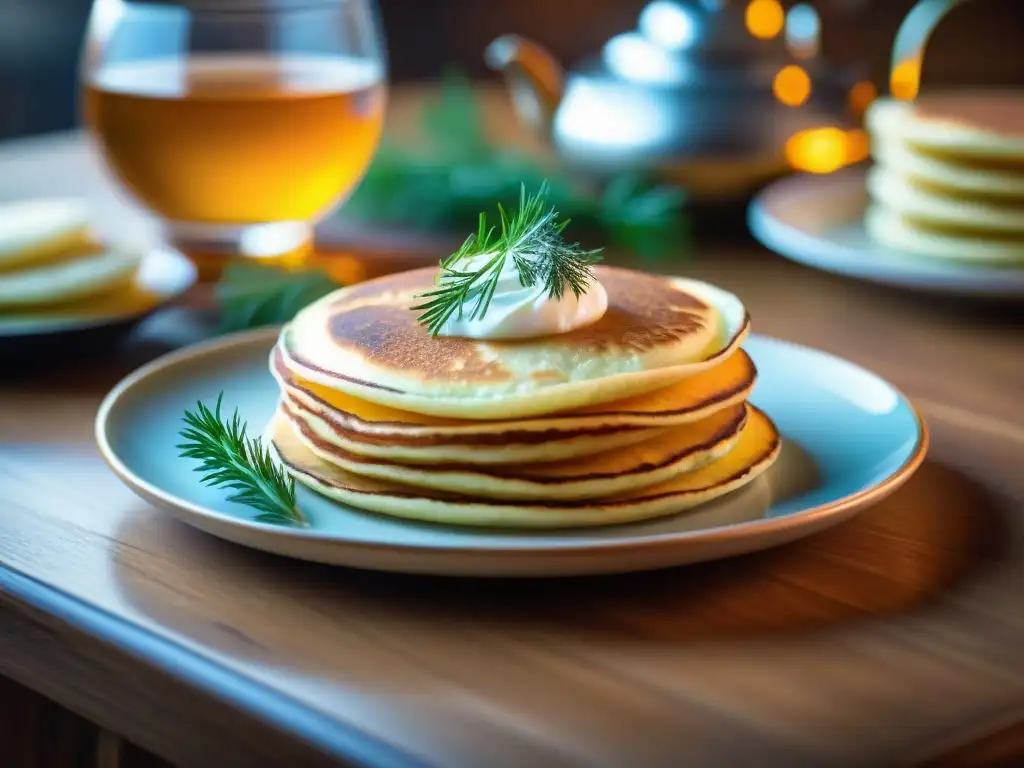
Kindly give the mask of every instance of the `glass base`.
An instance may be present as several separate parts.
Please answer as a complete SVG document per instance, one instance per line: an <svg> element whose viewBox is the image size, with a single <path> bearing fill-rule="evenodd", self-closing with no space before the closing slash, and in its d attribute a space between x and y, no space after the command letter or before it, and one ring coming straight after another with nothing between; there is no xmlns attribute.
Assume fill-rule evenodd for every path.
<svg viewBox="0 0 1024 768"><path fill-rule="evenodd" d="M286 269L293 269L308 265L313 249L313 229L309 224L302 222L282 222L247 225L219 225L173 222L165 225L165 240L196 264L200 282L213 282L219 278L228 264L235 260L254 261Z"/></svg>

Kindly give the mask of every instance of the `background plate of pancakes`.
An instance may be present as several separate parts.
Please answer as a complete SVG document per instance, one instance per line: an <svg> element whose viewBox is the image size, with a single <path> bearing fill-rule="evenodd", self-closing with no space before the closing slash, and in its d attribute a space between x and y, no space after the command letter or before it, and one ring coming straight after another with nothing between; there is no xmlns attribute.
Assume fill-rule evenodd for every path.
<svg viewBox="0 0 1024 768"><path fill-rule="evenodd" d="M753 235L769 248L793 260L831 272L909 288L962 295L1015 298L1024 296L1024 92L952 92L922 96L913 103L881 99L873 104L867 119L875 165L866 169L852 169L827 176L797 176L772 184L754 200L748 216Z"/></svg>
<svg viewBox="0 0 1024 768"><path fill-rule="evenodd" d="M150 312L186 291L196 280L196 269L184 256L167 249L143 250L103 244L91 229L91 212L83 201L68 199L34 199L0 205L0 364L64 358L70 353L95 353L100 346L126 332Z"/></svg>
<svg viewBox="0 0 1024 768"><path fill-rule="evenodd" d="M167 355L132 374L109 394L97 415L96 434L101 453L119 476L138 494L202 530L243 545L292 557L361 568L456 575L499 576L575 575L658 568L737 554L783 543L835 524L900 486L922 460L927 442L925 427L904 396L871 373L816 351L749 335L749 318L738 298L705 283L603 267L597 273L608 293L609 309L598 323L549 338L502 342L430 337L409 310L411 298L432 284L433 270L417 270L342 289L309 306L282 329L233 335ZM254 523L251 510L226 502L226 493L200 485L192 463L175 455L182 414L199 400L212 403L220 393L263 438L297 486L308 529Z"/></svg>

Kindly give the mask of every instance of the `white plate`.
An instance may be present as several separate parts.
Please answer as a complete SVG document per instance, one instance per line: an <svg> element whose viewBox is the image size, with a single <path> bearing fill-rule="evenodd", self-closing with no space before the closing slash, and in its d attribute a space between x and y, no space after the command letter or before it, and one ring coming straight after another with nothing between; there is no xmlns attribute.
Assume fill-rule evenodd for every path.
<svg viewBox="0 0 1024 768"><path fill-rule="evenodd" d="M838 274L874 282L919 290L965 296L1024 298L1024 269L966 264L905 254L875 243L864 230L862 220L867 201L863 169L858 168L827 175L798 175L775 182L760 193L751 204L748 216L749 227L757 240L778 254L805 265Z"/></svg>
<svg viewBox="0 0 1024 768"><path fill-rule="evenodd" d="M833 526L888 495L907 480L923 459L927 443L926 427L901 393L871 373L825 353L763 337L752 337L745 346L761 372L753 401L771 415L784 435L785 449L776 465L746 488L688 513L636 524L543 532L479 530L416 523L367 513L337 504L301 488L299 502L311 523L308 531L255 523L250 509L226 501L226 493L201 486L193 462L176 457L182 412L200 400L212 403L223 390L227 407L236 407L257 435L275 411L279 390L268 369L268 356L277 334L271 329L229 336L169 354L132 374L107 396L97 415L96 436L101 453L119 477L138 494L187 523L226 540L265 551L313 561L378 570L476 576L558 576L644 570L719 558L782 544Z"/></svg>

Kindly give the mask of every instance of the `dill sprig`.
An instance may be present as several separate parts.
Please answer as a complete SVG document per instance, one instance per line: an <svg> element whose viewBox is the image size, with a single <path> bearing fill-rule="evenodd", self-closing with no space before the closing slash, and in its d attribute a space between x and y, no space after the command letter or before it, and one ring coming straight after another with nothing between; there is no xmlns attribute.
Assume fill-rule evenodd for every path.
<svg viewBox="0 0 1024 768"><path fill-rule="evenodd" d="M477 232L467 237L460 248L442 261L436 288L417 297L429 300L411 308L423 312L417 319L435 337L454 313L459 320L468 308L470 320L480 319L486 314L507 261L512 260L522 287L534 287L539 281L550 298L561 299L569 289L577 298L586 291L593 278L592 266L600 260L599 250L583 250L578 243L566 243L562 235L570 220L559 221L557 210L546 201L548 186L544 181L536 194L528 197L525 185L520 188L519 208L511 214L499 203L500 230L487 226L487 215L480 212ZM460 264L474 257L487 258L476 270L466 271L459 268Z"/></svg>
<svg viewBox="0 0 1024 768"><path fill-rule="evenodd" d="M295 504L295 481L273 462L268 449L257 439L247 437L247 427L236 409L229 421L221 418L221 408L223 395L221 391L212 412L202 401L198 402L196 412L186 410L184 417L186 427L179 434L186 442L176 445L182 458L198 459L201 463L194 471L205 473L201 482L212 487L226 487L236 492L227 500L249 506L261 512L255 519L269 524L307 526L307 521Z"/></svg>
<svg viewBox="0 0 1024 768"><path fill-rule="evenodd" d="M285 323L291 320L300 309L341 286L329 276L316 269L291 270L240 258L229 263L217 284L216 290L220 311L220 332L226 332Z"/></svg>

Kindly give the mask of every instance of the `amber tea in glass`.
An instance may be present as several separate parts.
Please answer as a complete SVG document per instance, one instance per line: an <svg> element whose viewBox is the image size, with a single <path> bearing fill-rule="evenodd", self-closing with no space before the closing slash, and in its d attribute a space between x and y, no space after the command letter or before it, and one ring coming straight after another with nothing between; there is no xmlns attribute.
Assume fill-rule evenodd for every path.
<svg viewBox="0 0 1024 768"><path fill-rule="evenodd" d="M166 222L169 240L194 257L206 273L215 272L225 257L236 255L295 261L309 248L313 223L354 189L377 149L385 108L384 67L377 46L374 23L365 0L182 0L179 5L116 2L122 35L148 27L207 41L198 51L183 42L177 51L147 53L144 45L127 46L136 54L116 56L117 46L96 41L91 64L88 46L83 74L83 113L108 167L134 197ZM98 38L98 8L113 0L98 0L91 27Z"/></svg>

